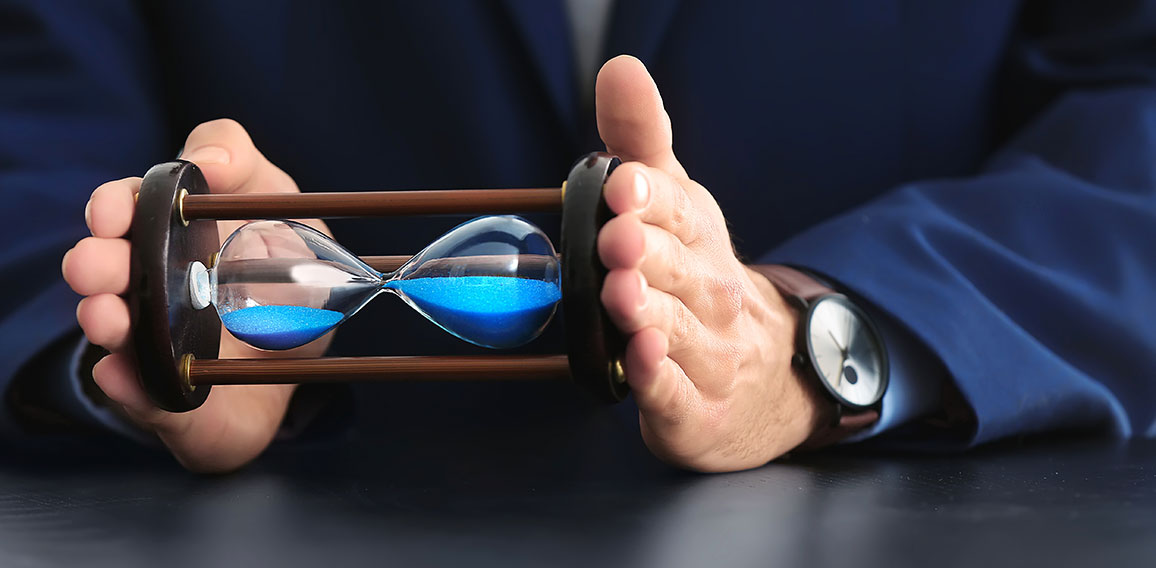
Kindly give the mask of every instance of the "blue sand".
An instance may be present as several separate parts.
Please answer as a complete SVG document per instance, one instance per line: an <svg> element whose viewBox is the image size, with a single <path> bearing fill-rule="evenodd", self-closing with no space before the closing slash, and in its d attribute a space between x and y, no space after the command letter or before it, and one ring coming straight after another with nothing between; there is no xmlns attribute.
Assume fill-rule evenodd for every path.
<svg viewBox="0 0 1156 568"><path fill-rule="evenodd" d="M222 323L234 336L255 347L272 350L282 350L297 347L319 338L341 322L344 314L331 310L283 305L265 305L244 308L227 313L221 316Z"/></svg>
<svg viewBox="0 0 1156 568"><path fill-rule="evenodd" d="M487 347L511 347L525 343L537 336L553 314L554 305L562 298L558 284L523 278L494 276L465 276L420 278L388 282L385 287L399 290L439 325L465 340Z"/></svg>

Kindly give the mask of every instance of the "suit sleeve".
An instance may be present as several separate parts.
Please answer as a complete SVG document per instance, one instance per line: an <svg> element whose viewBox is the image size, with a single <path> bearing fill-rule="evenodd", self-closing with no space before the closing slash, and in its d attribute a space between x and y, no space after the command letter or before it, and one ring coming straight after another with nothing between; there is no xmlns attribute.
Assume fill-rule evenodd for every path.
<svg viewBox="0 0 1156 568"><path fill-rule="evenodd" d="M107 0L98 2L56 0L28 1L0 0L0 193L5 204L0 208L0 336L4 342L0 359L0 393L6 400L0 407L0 438L20 437L22 430L10 410L10 390L16 376L27 376L30 380L61 383L64 392L80 394L74 377L66 376L69 365L53 364L49 347L76 336L75 307L78 299L60 278L61 255L86 233L83 206L92 190L102 183L138 170L157 160L158 149L163 151L163 127L155 100L147 30L136 10L136 2ZM70 353L75 350L60 348L52 353Z"/></svg>
<svg viewBox="0 0 1156 568"><path fill-rule="evenodd" d="M761 260L809 267L846 286L894 323L901 345L931 353L934 360L916 364L904 361L894 378L900 386L936 381L942 372L974 415L960 438L966 446L1013 435L1072 429L1109 431L1121 436L1156 436L1156 73L1156 2L1053 2L1027 7L1024 32L1014 46L1001 108L1022 125L973 178L914 182L797 236ZM925 409L930 395L896 405ZM910 420L922 411L892 409Z"/></svg>

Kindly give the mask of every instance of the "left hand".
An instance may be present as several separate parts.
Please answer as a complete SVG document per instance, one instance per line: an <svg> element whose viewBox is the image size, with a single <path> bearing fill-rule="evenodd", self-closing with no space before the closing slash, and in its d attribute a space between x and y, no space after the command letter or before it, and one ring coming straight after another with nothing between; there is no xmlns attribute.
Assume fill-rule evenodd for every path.
<svg viewBox="0 0 1156 568"><path fill-rule="evenodd" d="M761 466L801 444L831 417L814 386L804 382L791 365L798 317L767 279L741 263L734 253L723 213L707 189L691 180L673 153L670 121L655 84L641 62L626 55L607 62L597 78L596 97L599 132L608 149L625 161L609 178L603 191L614 216L599 232L599 256L608 270L601 299L612 320L628 338L624 367L639 410L643 440L657 456L677 466L703 471L729 471Z"/></svg>

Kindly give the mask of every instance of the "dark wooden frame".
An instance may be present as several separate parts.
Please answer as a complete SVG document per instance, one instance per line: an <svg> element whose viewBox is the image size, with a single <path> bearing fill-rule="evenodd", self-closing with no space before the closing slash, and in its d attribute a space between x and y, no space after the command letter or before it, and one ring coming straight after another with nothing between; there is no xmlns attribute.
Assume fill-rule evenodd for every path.
<svg viewBox="0 0 1156 568"><path fill-rule="evenodd" d="M606 273L597 256L596 233L611 216L602 196L603 183L620 160L604 153L591 153L576 162L562 188L223 195L211 194L203 176L195 164L179 160L155 166L144 176L130 237L133 241L129 301L134 329L134 347L142 385L152 400L166 410L177 412L195 409L203 403L212 385L395 380L522 380L571 378L600 400L619 402L628 392L620 359L624 343L600 304L601 285ZM221 324L214 310L192 308L188 290L189 267L196 261L209 266L219 246L214 220L276 218L318 218L440 214L485 214L546 211L562 213L562 235L559 252L563 260L563 309L567 311L567 355L418 356L298 359L217 359ZM402 265L409 256L362 257L373 268L386 273Z"/></svg>
<svg viewBox="0 0 1156 568"><path fill-rule="evenodd" d="M282 194L274 196L267 194L190 194L182 202L182 217L188 221L204 219L220 220L367 217L400 216L438 214L495 214L517 212L559 212L562 202L562 190L558 188L527 188L523 189L470 189L452 190L345 192Z"/></svg>

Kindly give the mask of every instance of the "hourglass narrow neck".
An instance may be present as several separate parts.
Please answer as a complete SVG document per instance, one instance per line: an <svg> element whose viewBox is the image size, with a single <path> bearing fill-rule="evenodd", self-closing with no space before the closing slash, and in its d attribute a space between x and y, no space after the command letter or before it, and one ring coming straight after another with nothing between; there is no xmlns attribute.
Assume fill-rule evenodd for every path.
<svg viewBox="0 0 1156 568"><path fill-rule="evenodd" d="M380 288L398 296L424 316L455 336L484 347L505 348L520 345L536 337L550 320L561 295L557 280L557 259L555 255L506 254L437 258L416 262L384 277Z"/></svg>
<svg viewBox="0 0 1156 568"><path fill-rule="evenodd" d="M403 269L410 264L407 262L400 267L390 272L375 272L379 288L385 288L389 283L399 279Z"/></svg>

